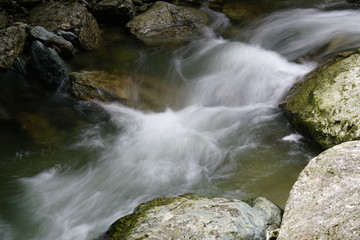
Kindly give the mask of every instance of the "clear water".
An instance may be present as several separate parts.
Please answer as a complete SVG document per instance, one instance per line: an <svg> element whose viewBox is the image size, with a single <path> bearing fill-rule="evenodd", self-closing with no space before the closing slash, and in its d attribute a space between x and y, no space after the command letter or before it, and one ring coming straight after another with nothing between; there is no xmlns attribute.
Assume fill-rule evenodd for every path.
<svg viewBox="0 0 360 240"><path fill-rule="evenodd" d="M283 207L293 183L310 158L319 153L319 149L293 130L278 108L278 104L291 86L320 62L339 51L356 48L360 38L360 10L333 10L333 0L331 6L314 1L301 1L306 9L286 1L273 1L271 13L265 13L259 21L250 26L241 26L231 23L224 15L213 12L203 7L213 18L212 27L204 31L204 36L182 47L171 46L155 47L145 46L127 33L115 28L105 29L104 36L106 40L103 48L93 52L81 53L68 63L72 70L97 70L124 69L151 77L155 84L161 84L163 92L154 94L161 98L161 103L157 111L140 111L116 103L91 105L87 103L75 102L67 95L47 92L15 74L8 72L1 72L1 81L4 86L1 90L0 159L0 239L95 239L104 232L116 219L129 213L140 203L158 196L172 196L190 192L209 197L222 197L244 199L260 196L264 196ZM227 39L220 37L228 28L239 28L240 35ZM26 129L27 124L36 129L36 134Z"/></svg>

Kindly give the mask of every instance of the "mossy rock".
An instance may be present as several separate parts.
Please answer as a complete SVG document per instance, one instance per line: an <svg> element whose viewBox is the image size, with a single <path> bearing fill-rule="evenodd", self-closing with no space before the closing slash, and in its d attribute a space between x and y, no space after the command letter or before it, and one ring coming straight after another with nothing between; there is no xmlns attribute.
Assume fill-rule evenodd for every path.
<svg viewBox="0 0 360 240"><path fill-rule="evenodd" d="M238 200L231 200L220 198L207 199L193 194L187 194L176 197L161 197L140 205L136 208L132 214L123 217L113 223L103 238L108 240L143 239L239 239L237 240L246 239L265 239L266 231L278 228L281 220L281 211L277 206L266 199L262 198L254 204L253 208L249 205Z"/></svg>
<svg viewBox="0 0 360 240"><path fill-rule="evenodd" d="M326 149L343 142L360 139L360 51L350 54L339 56L314 70L303 80L294 85L289 94L280 106L284 109L285 114L289 120L299 131L308 136L325 149Z"/></svg>

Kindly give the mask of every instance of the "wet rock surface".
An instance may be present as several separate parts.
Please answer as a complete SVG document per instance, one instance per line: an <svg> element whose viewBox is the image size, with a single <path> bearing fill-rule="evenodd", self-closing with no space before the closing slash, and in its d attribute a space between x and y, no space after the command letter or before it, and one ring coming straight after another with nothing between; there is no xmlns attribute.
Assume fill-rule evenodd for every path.
<svg viewBox="0 0 360 240"><path fill-rule="evenodd" d="M120 71L104 72L106 71L84 71L80 72L74 72L70 74L71 82L71 91L78 99L87 101L90 100L97 100L106 102L109 101L114 101L118 100L124 104L128 105L135 100L132 94L132 88L134 84L134 80L131 76Z"/></svg>
<svg viewBox="0 0 360 240"><path fill-rule="evenodd" d="M351 141L335 146L322 153L310 161L306 168L302 171L290 194L286 206L278 240L317 239L341 239L354 240L359 238L360 222L360 141Z"/></svg>
<svg viewBox="0 0 360 240"><path fill-rule="evenodd" d="M231 200L220 198L209 199L190 194L174 197L169 197L157 198L149 202L139 205L133 213L117 220L109 229L106 234L105 239L111 240L122 239L210 239L265 239L266 231L280 224L281 214L280 209L266 199L262 198L255 202L253 208L247 204L238 200Z"/></svg>
<svg viewBox="0 0 360 240"><path fill-rule="evenodd" d="M101 40L100 31L96 19L88 11L85 7L80 4L76 2L68 2L64 3L54 2L46 2L35 7L31 12L30 21L33 26L41 26L45 28L51 32L58 30L69 31L74 33L78 36L79 42L82 48L86 50L90 50L99 47Z"/></svg>
<svg viewBox="0 0 360 240"><path fill-rule="evenodd" d="M26 37L25 24L17 24L1 30L0 31L0 68L10 68L13 62L17 56L21 54L24 48Z"/></svg>
<svg viewBox="0 0 360 240"><path fill-rule="evenodd" d="M187 7L178 6L160 1L155 3L152 7L145 12L133 18L127 25L135 35L140 39L150 44L159 43L180 43L186 41L200 33L198 32L205 27L207 22L207 18L205 14L195 9Z"/></svg>
<svg viewBox="0 0 360 240"><path fill-rule="evenodd" d="M67 83L69 78L69 73L66 65L63 60L62 60L54 49L46 47L42 43L38 41L33 41L31 48L31 60L27 67L27 71L32 78L41 82L45 85L52 88L57 88L63 84Z"/></svg>
<svg viewBox="0 0 360 240"><path fill-rule="evenodd" d="M316 69L312 72L302 81L296 84L285 99L281 106L284 110L286 115L296 128L309 136L320 145L324 148L328 148L340 143L347 141L360 139L360 52L349 55L340 56L333 60Z"/></svg>

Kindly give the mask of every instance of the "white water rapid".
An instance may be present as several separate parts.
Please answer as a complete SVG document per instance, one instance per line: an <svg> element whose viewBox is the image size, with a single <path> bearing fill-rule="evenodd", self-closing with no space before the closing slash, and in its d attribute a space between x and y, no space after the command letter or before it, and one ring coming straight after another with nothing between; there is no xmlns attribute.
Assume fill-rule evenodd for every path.
<svg viewBox="0 0 360 240"><path fill-rule="evenodd" d="M6 240L69 240L73 239L82 240L95 239L105 232L112 222L129 213L139 204L158 196L171 196L189 192L211 195L221 192L223 196L247 196L241 189L242 183L236 180L249 171L253 182L262 176L256 176L256 167L262 165L263 158L275 159L272 164L279 168L281 164L289 164L297 153L307 160L306 152L297 152L302 137L287 128L277 104L295 82L315 67L314 63L299 63L289 62L327 43L333 39L337 39L332 51L342 50L360 43L360 12L351 10L323 12L311 9L304 10L296 9L269 15L252 33L250 44L215 38L200 39L176 51L172 60L172 70L168 77L184 81L179 110L168 109L161 113L144 112L116 104L99 104L111 115L112 134L101 134L102 124L95 125L83 133L82 140L72 147L98 151L86 166L73 169L66 166L57 165L33 177L19 179L23 191L14 197L13 202L17 207L17 220L9 220L0 214L0 238ZM221 181L230 177L239 190L233 190ZM276 145L286 153L271 149ZM267 171L271 174L273 167L269 163ZM224 186L224 190L219 190L220 186Z"/></svg>

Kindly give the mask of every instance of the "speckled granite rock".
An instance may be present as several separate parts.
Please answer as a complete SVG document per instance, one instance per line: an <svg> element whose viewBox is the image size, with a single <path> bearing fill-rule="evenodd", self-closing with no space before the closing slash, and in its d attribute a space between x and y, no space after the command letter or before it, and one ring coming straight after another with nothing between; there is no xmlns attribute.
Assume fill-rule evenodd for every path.
<svg viewBox="0 0 360 240"><path fill-rule="evenodd" d="M290 240L317 239L322 240L335 239L358 240L360 235L360 141L353 141L340 144L324 152L310 161L306 168L302 171L297 181L294 185L286 205L283 219L278 240Z"/></svg>
<svg viewBox="0 0 360 240"><path fill-rule="evenodd" d="M247 204L238 200L230 200L219 198L209 199L190 194L186 194L178 197L168 197L158 198L146 203L139 205L133 213L117 220L109 229L106 234L105 239L111 240L124 239L196 239L200 240L209 239L235 239L240 240L251 239L255 240L265 239L266 231L276 227L280 224L281 218L281 210L272 203L263 198L253 202L253 207Z"/></svg>
<svg viewBox="0 0 360 240"><path fill-rule="evenodd" d="M10 68L13 62L18 55L21 54L24 48L26 37L25 24L17 24L19 25L14 25L4 29L0 30L0 68Z"/></svg>

